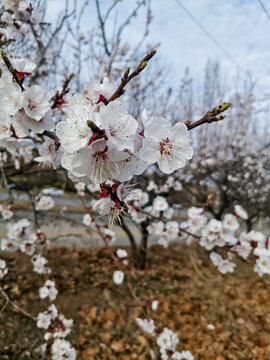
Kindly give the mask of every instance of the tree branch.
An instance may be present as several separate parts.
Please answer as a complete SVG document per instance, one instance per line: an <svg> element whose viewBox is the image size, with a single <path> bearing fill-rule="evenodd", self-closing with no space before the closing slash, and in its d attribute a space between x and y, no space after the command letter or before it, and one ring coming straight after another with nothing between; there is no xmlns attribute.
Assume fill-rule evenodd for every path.
<svg viewBox="0 0 270 360"><path fill-rule="evenodd" d="M95 3L96 3L96 7L101 30L102 34L102 37L105 51L108 56L111 56L111 52L109 51L108 46L107 40L105 32L105 22L102 18L100 10L99 1L100 0L96 0ZM107 15L106 13L105 20L106 20Z"/></svg>
<svg viewBox="0 0 270 360"><path fill-rule="evenodd" d="M16 310L22 313L28 317L35 321L38 320L29 313L24 310L11 300L7 294L3 289L4 288L0 287L0 292L3 296L5 298L6 302L2 308L1 311L2 312L4 310L8 303L12 305ZM0 314L1 316L1 313Z"/></svg>
<svg viewBox="0 0 270 360"><path fill-rule="evenodd" d="M124 230L127 235L129 239L132 251L133 259L135 263L136 259L137 253L137 248L135 239L133 234L127 225L123 217L121 221L121 225L119 222L119 224L123 230Z"/></svg>
<svg viewBox="0 0 270 360"><path fill-rule="evenodd" d="M52 139L53 141L54 139L56 151L60 146L60 141L58 137L55 133L51 131L46 130L41 134L39 135L44 136L46 136Z"/></svg>
<svg viewBox="0 0 270 360"><path fill-rule="evenodd" d="M129 81L136 76L146 67L149 60L156 54L156 50L152 50L144 57L134 71L130 74L129 75L130 69L131 68L126 69L122 78L119 86L113 94L109 99L104 98L104 102L106 105L112 101L123 95L125 91L124 88Z"/></svg>
<svg viewBox="0 0 270 360"><path fill-rule="evenodd" d="M147 257L147 247L149 232L148 234L147 228L149 224L149 219L147 219L142 223L141 227L142 235L139 249L138 260L138 265L137 263L138 268L143 269L145 268Z"/></svg>
<svg viewBox="0 0 270 360"><path fill-rule="evenodd" d="M5 52L1 48L1 54L2 58L11 74L13 75L13 78L15 81L20 87L23 92L24 90L24 88L16 73L16 72L13 67Z"/></svg>
<svg viewBox="0 0 270 360"><path fill-rule="evenodd" d="M65 81L62 87L62 90L60 94L59 95L59 91L57 91L53 98L50 100L53 100L53 105L52 103L51 109L55 109L59 104L59 102L63 97L64 95L68 93L70 89L68 87L69 83L75 75L76 74L72 73L71 74L67 76Z"/></svg>
<svg viewBox="0 0 270 360"><path fill-rule="evenodd" d="M145 1L144 0L142 1L137 2L137 5L128 16L124 22L119 28L115 39L115 46L120 43L120 38L122 33L127 25L131 23L129 22L133 19L132 18L136 17L136 16L138 12L141 7L141 6L145 5Z"/></svg>
<svg viewBox="0 0 270 360"><path fill-rule="evenodd" d="M226 115L218 115L221 113L227 110L231 105L232 104L228 102L224 102L224 103L207 112L201 119L193 123L190 123L190 121L187 121L185 124L187 125L187 129L190 130L191 130L205 123L209 123L219 121L225 119Z"/></svg>

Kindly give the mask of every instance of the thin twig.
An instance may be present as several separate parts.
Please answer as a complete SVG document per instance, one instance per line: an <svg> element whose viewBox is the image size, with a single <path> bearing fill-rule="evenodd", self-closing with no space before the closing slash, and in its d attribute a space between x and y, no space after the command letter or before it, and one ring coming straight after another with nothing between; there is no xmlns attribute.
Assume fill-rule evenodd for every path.
<svg viewBox="0 0 270 360"><path fill-rule="evenodd" d="M194 234L188 231L183 228L180 227L179 229L181 234L181 232L183 232L190 236L195 237L193 238L201 239L201 236Z"/></svg>
<svg viewBox="0 0 270 360"><path fill-rule="evenodd" d="M145 1L143 0L144 1L139 1L138 0L137 5L128 16L126 19L119 28L115 39L115 46L120 43L120 41L121 35L124 30L130 23L133 17L134 18L135 18L140 8L144 5L145 5Z"/></svg>
<svg viewBox="0 0 270 360"><path fill-rule="evenodd" d="M46 130L41 134L39 135L41 136L45 136L51 138L53 141L54 139L55 145L55 149L57 150L60 146L60 141L58 137L55 133L51 131Z"/></svg>
<svg viewBox="0 0 270 360"><path fill-rule="evenodd" d="M0 310L0 317L9 303L9 301L7 298L4 304Z"/></svg>
<svg viewBox="0 0 270 360"><path fill-rule="evenodd" d="M72 12L68 14L68 0L66 0L66 7L65 14L61 19L59 24L52 33L47 42L46 45L41 44L43 46L39 47L40 51L40 59L37 65L37 67L35 73L31 78L31 82L33 83L36 79L38 77L38 73L37 69L41 66L46 62L46 53L50 46L52 46L54 39L56 39L58 34L61 30L66 20L68 19L75 14L75 7ZM33 32L33 34L35 38L35 34Z"/></svg>
<svg viewBox="0 0 270 360"><path fill-rule="evenodd" d="M14 307L14 308L28 317L35 321L38 319L36 318L26 311L24 310L13 301L9 298L8 294L4 291L2 287L0 285L0 292L4 297L7 300L5 301ZM4 308L7 306L5 303ZM3 307L1 310L2 311Z"/></svg>
<svg viewBox="0 0 270 360"><path fill-rule="evenodd" d="M31 204L34 217L34 222L37 229L41 229L40 228L38 217L38 212L36 208L35 200L33 196L30 192L28 188L23 186L17 190L25 192L27 195Z"/></svg>
<svg viewBox="0 0 270 360"><path fill-rule="evenodd" d="M16 216L15 212L14 207L15 200L10 187L8 183L8 182L3 166L1 169L1 173L3 178L4 184L8 192L8 201L11 206L11 210L13 214L12 216L14 221L16 222Z"/></svg>
<svg viewBox="0 0 270 360"><path fill-rule="evenodd" d="M190 121L186 121L187 129L190 130L191 130L205 123L209 123L219 121L225 119L226 115L218 115L221 113L227 110L231 105L232 104L228 102L224 102L224 103L207 112L201 119L193 123L190 123Z"/></svg>
<svg viewBox="0 0 270 360"><path fill-rule="evenodd" d="M125 91L124 88L129 81L136 76L146 67L149 60L156 54L156 50L152 50L144 57L134 71L130 74L129 75L130 69L131 68L126 69L122 78L119 86L113 94L109 99L105 98L104 102L107 106L107 104L123 95Z"/></svg>
<svg viewBox="0 0 270 360"><path fill-rule="evenodd" d="M80 196L81 201L84 207L84 208L89 215L90 215L91 219L93 219L93 224L94 224L99 235L102 239L111 257L116 265L118 265L118 260L116 256L114 254L110 246L109 245L107 240L103 233L102 233L100 225L92 218L92 215L89 208L88 207L83 196Z"/></svg>
<svg viewBox="0 0 270 360"><path fill-rule="evenodd" d="M106 15L105 17L105 21L103 20L100 9L99 0L95 0L96 6L98 18L100 25L102 36L105 51L108 57L109 56L111 55L111 53L108 48L107 38L105 32L105 27Z"/></svg>
<svg viewBox="0 0 270 360"><path fill-rule="evenodd" d="M71 73L71 74L67 76L65 82L63 84L61 93L59 95L59 91L57 91L53 98L50 100L53 100L53 105L52 103L51 109L55 109L59 103L59 102L63 97L65 95L69 92L70 89L68 87L69 83L75 75L76 74Z"/></svg>

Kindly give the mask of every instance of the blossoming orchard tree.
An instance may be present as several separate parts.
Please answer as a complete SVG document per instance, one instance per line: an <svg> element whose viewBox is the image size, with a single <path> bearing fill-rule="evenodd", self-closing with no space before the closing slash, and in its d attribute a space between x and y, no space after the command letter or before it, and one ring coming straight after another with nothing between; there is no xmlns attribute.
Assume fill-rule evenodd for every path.
<svg viewBox="0 0 270 360"><path fill-rule="evenodd" d="M115 235L111 225L118 224L127 234L131 243L132 260L136 266L143 268L146 261L147 240L149 235L157 236L161 245L167 247L169 243L177 240L194 241L211 252L210 259L222 274L233 272L236 265L232 258L237 256L255 263L254 269L259 275L270 274L270 252L267 239L262 233L253 231L247 233L239 231L241 219L247 219L248 213L238 203L231 214L217 220L203 214L207 204L200 208L192 207L188 210L188 219L181 224L173 219L174 209L163 194L172 189L181 191L181 182L171 175L191 162L194 152L189 133L195 128L210 126L214 122L222 122L225 118L224 112L230 107L231 103L223 103L211 109L199 120L172 123L166 117L149 113L146 109L136 118L129 113L128 103L124 98L127 85L138 78L157 52L151 49L133 68L125 67L119 83L115 85L105 76L102 81L93 80L81 88L77 81L77 91L71 95L68 86L76 74L67 75L62 87L53 97L46 87L45 77L36 75L35 70L47 62L45 54L50 43L45 48L36 32L43 26L40 14L29 1L2 1L3 12L1 17L0 104L1 108L0 127L1 167L2 183L9 195L7 202L1 205L1 215L7 222L6 238L1 239L1 251L20 251L28 255L34 270L41 278L39 296L44 302L44 311L34 314L30 314L13 301L2 285L10 264L0 259L0 294L4 300L2 312L10 305L34 321L37 327L44 330L44 342L41 346L41 352L55 360L76 358L76 345L65 338L71 334L73 321L65 317L53 303L58 294L57 284L51 280L52 271L46 256L49 239L40 228L39 220L42 212L52 209L55 201L49 196L39 194L35 197L25 184L9 182L13 169L24 172L23 162L33 165L39 163L55 172L60 168L66 175L77 193L85 212L83 223L99 235L112 259L115 269L112 281L117 285L125 284L135 303L142 311L142 317L137 319L138 326L151 336L156 336L161 359L192 360L193 356L188 350L178 351L177 346L179 342L177 334L166 327L161 327L144 316L144 308L124 271L129 255L124 249L113 250L110 245ZM39 57L37 63L16 54L14 40L20 36L23 28L26 42L28 29L36 40ZM33 218L20 218L17 212L14 190L26 192L33 211ZM146 191L141 190L138 176L134 185L134 177L150 172L155 164L165 180L161 186L152 181L148 183ZM128 216L142 229L142 241L138 249L133 235L126 223ZM108 57L113 51L107 42L104 25L106 18L102 18L97 0L98 15L103 31L103 41ZM157 310L158 302L152 301L151 311ZM100 215L105 216L105 222L100 219ZM105 62L104 66L112 66Z"/></svg>

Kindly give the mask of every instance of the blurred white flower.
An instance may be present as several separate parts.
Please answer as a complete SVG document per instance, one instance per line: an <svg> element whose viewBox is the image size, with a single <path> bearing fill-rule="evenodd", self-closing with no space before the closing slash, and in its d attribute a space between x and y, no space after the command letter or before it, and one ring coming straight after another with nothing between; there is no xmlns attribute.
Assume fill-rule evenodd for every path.
<svg viewBox="0 0 270 360"><path fill-rule="evenodd" d="M121 271L115 271L113 275L113 282L117 285L119 285L123 283L124 279L124 273Z"/></svg>
<svg viewBox="0 0 270 360"><path fill-rule="evenodd" d="M236 205L235 208L235 212L241 219L246 220L248 219L248 215L246 211L239 205Z"/></svg>

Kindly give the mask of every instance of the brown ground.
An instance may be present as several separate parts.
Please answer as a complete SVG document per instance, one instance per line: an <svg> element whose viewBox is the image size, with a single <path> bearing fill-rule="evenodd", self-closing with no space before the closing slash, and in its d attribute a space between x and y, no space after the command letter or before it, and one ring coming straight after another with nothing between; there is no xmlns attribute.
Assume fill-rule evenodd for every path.
<svg viewBox="0 0 270 360"><path fill-rule="evenodd" d="M165 251L158 246L152 247L149 251L149 264L143 272L128 267L126 271L138 297L147 304L155 298L159 301L158 311L154 312L147 310L149 317L154 319L157 325L166 326L179 334L180 342L177 350L190 350L196 359L219 360L229 359L258 360L270 359L270 299L269 276L261 279L256 276L250 264L240 264L233 275L222 275L210 264L207 253L202 249L192 248L192 256L184 246L177 245ZM143 314L131 297L125 285L117 286L112 283L112 275L115 268L105 250L75 250L65 248L50 251L48 257L60 295L55 302L59 310L68 318L74 318L74 325L70 339L77 349L78 359L101 360L126 360L133 359L146 360L159 359L155 339L148 336L136 326L135 318ZM0 359L39 359L39 345L43 343L42 336L43 332L37 329L32 321L8 306L0 318ZM20 254L4 255L11 272L1 282L12 299L34 315L44 310L38 299L39 277L31 271L29 259ZM216 330L207 329L207 324L215 324Z"/></svg>

